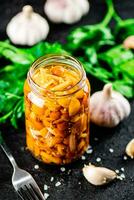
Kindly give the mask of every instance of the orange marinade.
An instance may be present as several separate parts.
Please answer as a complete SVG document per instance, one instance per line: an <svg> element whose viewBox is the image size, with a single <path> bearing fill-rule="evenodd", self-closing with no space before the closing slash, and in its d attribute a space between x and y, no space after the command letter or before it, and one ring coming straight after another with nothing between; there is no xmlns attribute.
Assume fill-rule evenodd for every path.
<svg viewBox="0 0 134 200"><path fill-rule="evenodd" d="M57 63L53 63L53 64L42 67L36 69L32 76L33 83L38 87L38 93L34 92L27 80L26 80L24 88L25 100L25 107L26 129L26 140L28 148L36 158L46 163L51 164L64 164L69 163L78 158L85 152L89 144L89 93L90 89L88 80L86 79L83 88L78 84L81 78L81 75L78 70L68 65Z"/></svg>

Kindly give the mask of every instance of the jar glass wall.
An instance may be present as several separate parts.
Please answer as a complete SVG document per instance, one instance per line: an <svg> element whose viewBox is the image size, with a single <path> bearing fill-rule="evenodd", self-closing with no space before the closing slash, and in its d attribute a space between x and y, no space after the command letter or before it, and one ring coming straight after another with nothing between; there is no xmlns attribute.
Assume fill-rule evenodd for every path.
<svg viewBox="0 0 134 200"><path fill-rule="evenodd" d="M26 140L28 148L36 158L46 163L51 164L64 164L69 163L78 158L85 152L89 144L89 108L90 86L88 81L84 70L81 64L75 59L69 56L59 55L51 55L42 57L33 63L28 73L27 79L24 86L25 106L26 132Z"/></svg>

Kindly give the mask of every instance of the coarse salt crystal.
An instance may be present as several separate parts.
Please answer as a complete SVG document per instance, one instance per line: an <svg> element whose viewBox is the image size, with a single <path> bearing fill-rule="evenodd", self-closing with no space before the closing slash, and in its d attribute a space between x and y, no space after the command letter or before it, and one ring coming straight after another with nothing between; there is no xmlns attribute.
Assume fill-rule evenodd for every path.
<svg viewBox="0 0 134 200"><path fill-rule="evenodd" d="M118 179L122 181L124 179L120 176L117 176L117 180Z"/></svg>
<svg viewBox="0 0 134 200"><path fill-rule="evenodd" d="M101 162L101 158L98 157L96 160L97 162Z"/></svg>
<svg viewBox="0 0 134 200"><path fill-rule="evenodd" d="M92 147L90 144L87 149L91 149Z"/></svg>
<svg viewBox="0 0 134 200"><path fill-rule="evenodd" d="M60 169L62 172L66 172L64 171L66 170L65 167L61 167Z"/></svg>
<svg viewBox="0 0 134 200"><path fill-rule="evenodd" d="M121 176L121 178L125 179L125 175L123 174L119 175Z"/></svg>
<svg viewBox="0 0 134 200"><path fill-rule="evenodd" d="M58 181L55 185L57 187L61 185L61 182Z"/></svg>
<svg viewBox="0 0 134 200"><path fill-rule="evenodd" d="M86 160L86 157L84 156L81 157L82 160Z"/></svg>
<svg viewBox="0 0 134 200"><path fill-rule="evenodd" d="M48 187L45 183L44 188L44 190L48 190Z"/></svg>
<svg viewBox="0 0 134 200"><path fill-rule="evenodd" d="M34 167L35 169L39 169L39 165L35 165Z"/></svg>
<svg viewBox="0 0 134 200"><path fill-rule="evenodd" d="M71 169L69 170L68 171L68 175L71 173Z"/></svg>
<svg viewBox="0 0 134 200"><path fill-rule="evenodd" d="M85 152L88 154L92 154L93 153L93 149L89 149Z"/></svg>
<svg viewBox="0 0 134 200"><path fill-rule="evenodd" d="M121 180L125 179L125 175L123 174L119 175L121 176L117 176L117 179Z"/></svg>
<svg viewBox="0 0 134 200"><path fill-rule="evenodd" d="M110 153L113 153L114 151L111 147L109 150Z"/></svg>
<svg viewBox="0 0 134 200"><path fill-rule="evenodd" d="M114 171L118 174L119 172L118 168L117 170Z"/></svg>
<svg viewBox="0 0 134 200"><path fill-rule="evenodd" d="M21 151L24 151L26 149L23 147L21 147Z"/></svg>
<svg viewBox="0 0 134 200"><path fill-rule="evenodd" d="M123 159L126 160L127 160L127 156L124 156Z"/></svg>
<svg viewBox="0 0 134 200"><path fill-rule="evenodd" d="M44 198L47 199L50 195L48 193L44 193Z"/></svg>
<svg viewBox="0 0 134 200"><path fill-rule="evenodd" d="M126 170L122 167L121 170L123 172Z"/></svg>
<svg viewBox="0 0 134 200"><path fill-rule="evenodd" d="M96 141L100 140L96 137L93 139Z"/></svg>
<svg viewBox="0 0 134 200"><path fill-rule="evenodd" d="M53 182L54 181L54 177L51 177L50 181Z"/></svg>

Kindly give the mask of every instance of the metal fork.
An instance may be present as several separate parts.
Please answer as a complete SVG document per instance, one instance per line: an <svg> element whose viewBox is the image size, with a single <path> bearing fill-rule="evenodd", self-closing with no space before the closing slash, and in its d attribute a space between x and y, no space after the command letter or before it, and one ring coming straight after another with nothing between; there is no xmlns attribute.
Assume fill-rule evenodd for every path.
<svg viewBox="0 0 134 200"><path fill-rule="evenodd" d="M3 150L9 159L12 165L14 170L13 173L12 179L12 183L14 187L14 188L18 194L21 198L23 200L44 200L43 194L41 192L37 184L31 175L26 171L19 168L9 149L5 143L0 132L0 145Z"/></svg>

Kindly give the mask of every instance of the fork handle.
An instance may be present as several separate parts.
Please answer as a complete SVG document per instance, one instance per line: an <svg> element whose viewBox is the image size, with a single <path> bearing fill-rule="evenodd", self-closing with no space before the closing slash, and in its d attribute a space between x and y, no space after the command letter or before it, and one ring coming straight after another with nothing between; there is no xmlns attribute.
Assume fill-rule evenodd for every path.
<svg viewBox="0 0 134 200"><path fill-rule="evenodd" d="M17 167L18 167L16 162L10 151L10 150L4 141L3 137L2 136L0 131L0 145L3 150L11 163L14 169Z"/></svg>

